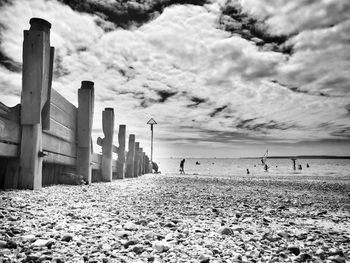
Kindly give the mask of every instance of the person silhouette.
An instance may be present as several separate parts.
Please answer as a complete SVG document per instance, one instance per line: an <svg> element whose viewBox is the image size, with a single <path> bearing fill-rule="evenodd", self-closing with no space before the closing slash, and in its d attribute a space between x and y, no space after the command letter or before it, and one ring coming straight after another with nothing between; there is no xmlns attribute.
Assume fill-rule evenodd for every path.
<svg viewBox="0 0 350 263"><path fill-rule="evenodd" d="M181 174L185 174L184 167L185 159L182 159L180 163L180 171L179 169L180 173Z"/></svg>
<svg viewBox="0 0 350 263"><path fill-rule="evenodd" d="M249 169L246 169L246 173L249 174L250 174L250 173Z"/></svg>

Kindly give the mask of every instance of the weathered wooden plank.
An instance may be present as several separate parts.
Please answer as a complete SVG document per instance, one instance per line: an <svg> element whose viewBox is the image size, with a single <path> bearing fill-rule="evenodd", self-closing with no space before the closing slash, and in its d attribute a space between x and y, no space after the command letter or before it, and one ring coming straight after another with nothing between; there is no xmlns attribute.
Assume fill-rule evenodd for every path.
<svg viewBox="0 0 350 263"><path fill-rule="evenodd" d="M50 51L50 32L51 24L43 19L33 18L30 21L31 26L29 30L24 31L23 54L22 86L21 105L21 123L22 127L21 138L20 167L20 173L18 183L20 188L38 189L42 187L42 159L40 154L42 147L41 140L42 134L41 111L48 98Z"/></svg>
<svg viewBox="0 0 350 263"><path fill-rule="evenodd" d="M63 109L58 105L51 103L50 108L50 115L51 113L50 119L52 119L64 126L65 126L73 130L76 130L77 120L77 109L75 108L70 108L70 110L67 110Z"/></svg>
<svg viewBox="0 0 350 263"><path fill-rule="evenodd" d="M43 151L60 154L63 155L70 157L76 158L76 145L63 140L51 135L45 131L44 131L42 135L42 147Z"/></svg>
<svg viewBox="0 0 350 263"><path fill-rule="evenodd" d="M91 161L92 169L95 170L99 170L101 169L102 159L102 155L95 153L93 153L91 157Z"/></svg>
<svg viewBox="0 0 350 263"><path fill-rule="evenodd" d="M0 142L0 156L11 157L18 157L19 155L19 146L17 145L11 144Z"/></svg>
<svg viewBox="0 0 350 263"><path fill-rule="evenodd" d="M113 108L105 108L105 109L102 113L102 119L104 138L102 141L102 153L103 153L102 157L101 170L102 180L104 181L111 182L112 180L112 156L113 146L114 124L114 112Z"/></svg>
<svg viewBox="0 0 350 263"><path fill-rule="evenodd" d="M76 144L76 131L64 126L56 121L52 119L50 119L50 130L45 130L44 132L52 135L62 139L63 140L71 143Z"/></svg>
<svg viewBox="0 0 350 263"><path fill-rule="evenodd" d="M0 116L0 140L3 141L19 144L21 140L21 128L19 124L19 123L6 119Z"/></svg>
<svg viewBox="0 0 350 263"><path fill-rule="evenodd" d="M71 157L49 152L45 153L48 154L43 158L43 162L46 163L58 164L74 166L76 163L76 158Z"/></svg>
<svg viewBox="0 0 350 263"><path fill-rule="evenodd" d="M65 98L56 90L52 88L51 91L51 103L64 111L69 114L70 114L77 111L77 108L70 102Z"/></svg>
<svg viewBox="0 0 350 263"><path fill-rule="evenodd" d="M92 127L93 118L94 100L94 83L90 81L82 81L81 87L78 91L78 103L79 105L77 117L77 144L77 164L76 166L77 170L77 174L82 175L87 183L90 184L92 180L92 171L90 163L91 159L92 147L91 141Z"/></svg>

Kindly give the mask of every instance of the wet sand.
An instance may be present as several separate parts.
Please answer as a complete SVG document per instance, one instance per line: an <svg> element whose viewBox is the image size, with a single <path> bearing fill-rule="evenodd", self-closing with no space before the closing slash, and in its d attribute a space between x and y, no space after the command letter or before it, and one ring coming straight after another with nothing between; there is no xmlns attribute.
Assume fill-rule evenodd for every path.
<svg viewBox="0 0 350 263"><path fill-rule="evenodd" d="M181 175L145 175L139 178L120 180L109 183L95 183L89 186L67 186L59 185L47 187L36 191L0 191L0 262L26 262L350 262L350 181L346 178L305 178L297 176L220 178L192 175L179 176Z"/></svg>

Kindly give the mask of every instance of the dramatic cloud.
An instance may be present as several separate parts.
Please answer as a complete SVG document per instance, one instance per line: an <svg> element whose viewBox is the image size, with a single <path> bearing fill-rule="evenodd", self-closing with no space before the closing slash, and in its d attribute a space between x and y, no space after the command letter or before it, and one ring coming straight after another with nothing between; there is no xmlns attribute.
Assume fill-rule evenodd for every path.
<svg viewBox="0 0 350 263"><path fill-rule="evenodd" d="M233 144L242 146L298 145L302 142L325 143L330 150L331 142L339 148L339 140L345 146L350 144L349 102L350 94L350 50L349 46L350 18L350 4L347 0L290 2L286 0L272 1L234 0L226 1L111 1L69 1L19 0L0 5L0 86L1 102L12 105L20 102L23 29L29 29L29 19L34 16L46 19L52 23L51 43L56 49L53 87L77 106L77 91L82 80L91 80L95 82L95 103L94 138L102 135L101 114L104 107L114 107L117 124L126 123L128 133L135 133L147 150L149 137L149 128L146 123L152 116L159 124L156 128L156 137L161 147L171 149L163 152L167 154L183 152L176 148L183 147L195 154L195 149L207 149L211 147L226 149ZM197 145L192 148L184 145Z"/></svg>

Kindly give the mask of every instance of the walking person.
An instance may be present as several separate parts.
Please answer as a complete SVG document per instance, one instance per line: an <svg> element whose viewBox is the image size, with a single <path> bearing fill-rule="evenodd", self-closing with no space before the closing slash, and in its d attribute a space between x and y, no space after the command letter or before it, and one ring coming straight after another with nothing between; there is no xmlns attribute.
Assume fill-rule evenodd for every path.
<svg viewBox="0 0 350 263"><path fill-rule="evenodd" d="M185 159L182 159L180 163L180 171L179 169L180 173L181 174L185 174L184 167Z"/></svg>

